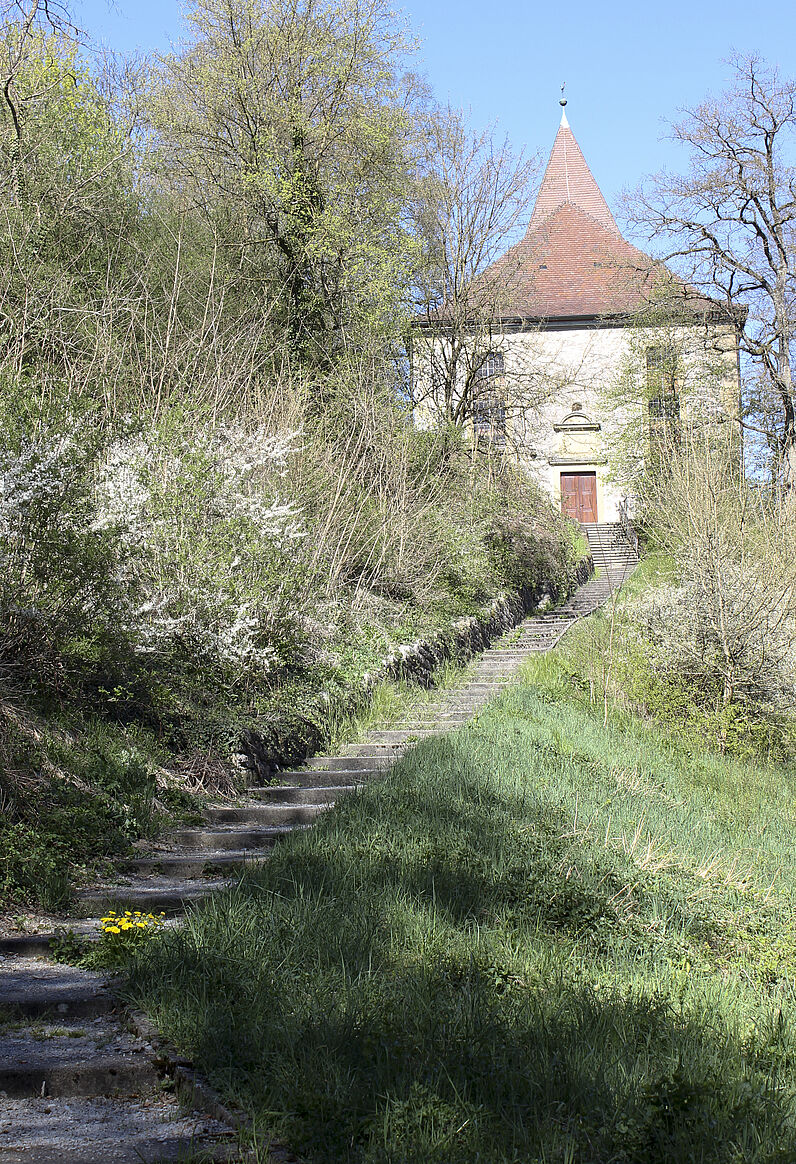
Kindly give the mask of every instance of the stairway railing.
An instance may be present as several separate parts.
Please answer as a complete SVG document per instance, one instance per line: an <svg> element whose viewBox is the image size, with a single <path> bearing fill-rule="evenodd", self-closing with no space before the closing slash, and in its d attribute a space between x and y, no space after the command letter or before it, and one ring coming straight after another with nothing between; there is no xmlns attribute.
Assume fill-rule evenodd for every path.
<svg viewBox="0 0 796 1164"><path fill-rule="evenodd" d="M623 536L632 548L637 558L640 557L639 544L638 536L632 523L629 516L628 505L628 498L623 498L618 504L619 523Z"/></svg>

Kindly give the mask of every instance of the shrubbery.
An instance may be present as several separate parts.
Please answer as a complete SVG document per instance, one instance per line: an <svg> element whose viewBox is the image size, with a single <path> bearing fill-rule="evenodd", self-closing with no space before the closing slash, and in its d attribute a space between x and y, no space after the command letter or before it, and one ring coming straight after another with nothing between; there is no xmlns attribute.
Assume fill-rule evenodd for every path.
<svg viewBox="0 0 796 1164"><path fill-rule="evenodd" d="M413 176L401 55L407 44L380 1L365 13L333 0L319 7L266 4L255 14L259 40L310 94L325 92L328 70L344 59L347 88L338 102L288 108L267 76L257 72L213 7L196 0L186 52L138 75L89 64L65 33L44 26L8 27L0 44L11 76L0 124L16 147L0 152L0 180L13 197L0 225L0 704L0 747L16 754L3 783L8 853L34 846L33 805L44 804L39 838L58 868L96 857L156 828L168 806L169 770L194 789L229 789L243 776L233 763L245 737L272 764L294 761L322 742L348 703L363 699L364 680L395 647L478 611L502 590L566 585L575 555L573 533L531 484L501 462L474 459L458 429L415 432L409 408L405 341L417 244L404 233L404 212ZM222 76L247 109L270 109L267 132L235 138L228 97L216 102ZM326 37L324 67L307 69L290 46L305 35ZM24 875L9 857L4 886L28 895L50 875ZM233 134L222 157L206 147L221 123ZM140 757L129 771L118 756L132 737ZM15 715L27 725L21 745L9 727ZM65 838L65 811L84 822ZM185 87L199 69L207 88ZM244 5L234 19L255 19Z"/></svg>

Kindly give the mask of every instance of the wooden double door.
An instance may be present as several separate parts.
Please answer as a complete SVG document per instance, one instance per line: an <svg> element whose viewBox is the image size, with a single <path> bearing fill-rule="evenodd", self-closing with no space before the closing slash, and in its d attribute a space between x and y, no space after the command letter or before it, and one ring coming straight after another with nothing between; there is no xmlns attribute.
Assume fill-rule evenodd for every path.
<svg viewBox="0 0 796 1164"><path fill-rule="evenodd" d="M598 522L596 472L578 472L576 473L560 473L561 512L579 522Z"/></svg>

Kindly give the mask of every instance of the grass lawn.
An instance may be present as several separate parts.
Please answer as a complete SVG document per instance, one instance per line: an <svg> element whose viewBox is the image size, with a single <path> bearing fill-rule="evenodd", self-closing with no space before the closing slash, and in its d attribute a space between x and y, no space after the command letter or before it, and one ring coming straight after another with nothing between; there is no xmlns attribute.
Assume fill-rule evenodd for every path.
<svg viewBox="0 0 796 1164"><path fill-rule="evenodd" d="M549 681L544 661L470 724L447 737L423 742L383 781L341 803L311 831L291 838L263 868L191 915L183 929L154 939L133 969L131 993L222 1090L252 1113L264 1143L270 1134L284 1139L307 1161L409 1164L497 1162L791 1162L796 1160L796 917L794 910L796 772L698 753L636 721L603 727L602 716Z"/></svg>

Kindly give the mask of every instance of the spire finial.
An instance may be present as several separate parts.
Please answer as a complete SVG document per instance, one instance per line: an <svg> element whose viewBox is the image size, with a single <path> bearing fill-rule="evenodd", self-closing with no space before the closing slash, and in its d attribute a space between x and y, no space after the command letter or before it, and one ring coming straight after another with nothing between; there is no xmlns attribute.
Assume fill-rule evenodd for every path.
<svg viewBox="0 0 796 1164"><path fill-rule="evenodd" d="M564 94L566 82L564 82L560 88L561 94L561 98L559 104L563 107L565 107L567 103L567 100Z"/></svg>
<svg viewBox="0 0 796 1164"><path fill-rule="evenodd" d="M561 125L563 127L568 128L568 121L566 115L565 108L567 104L567 100L564 94L566 82L561 85L561 98L559 103L562 108Z"/></svg>

